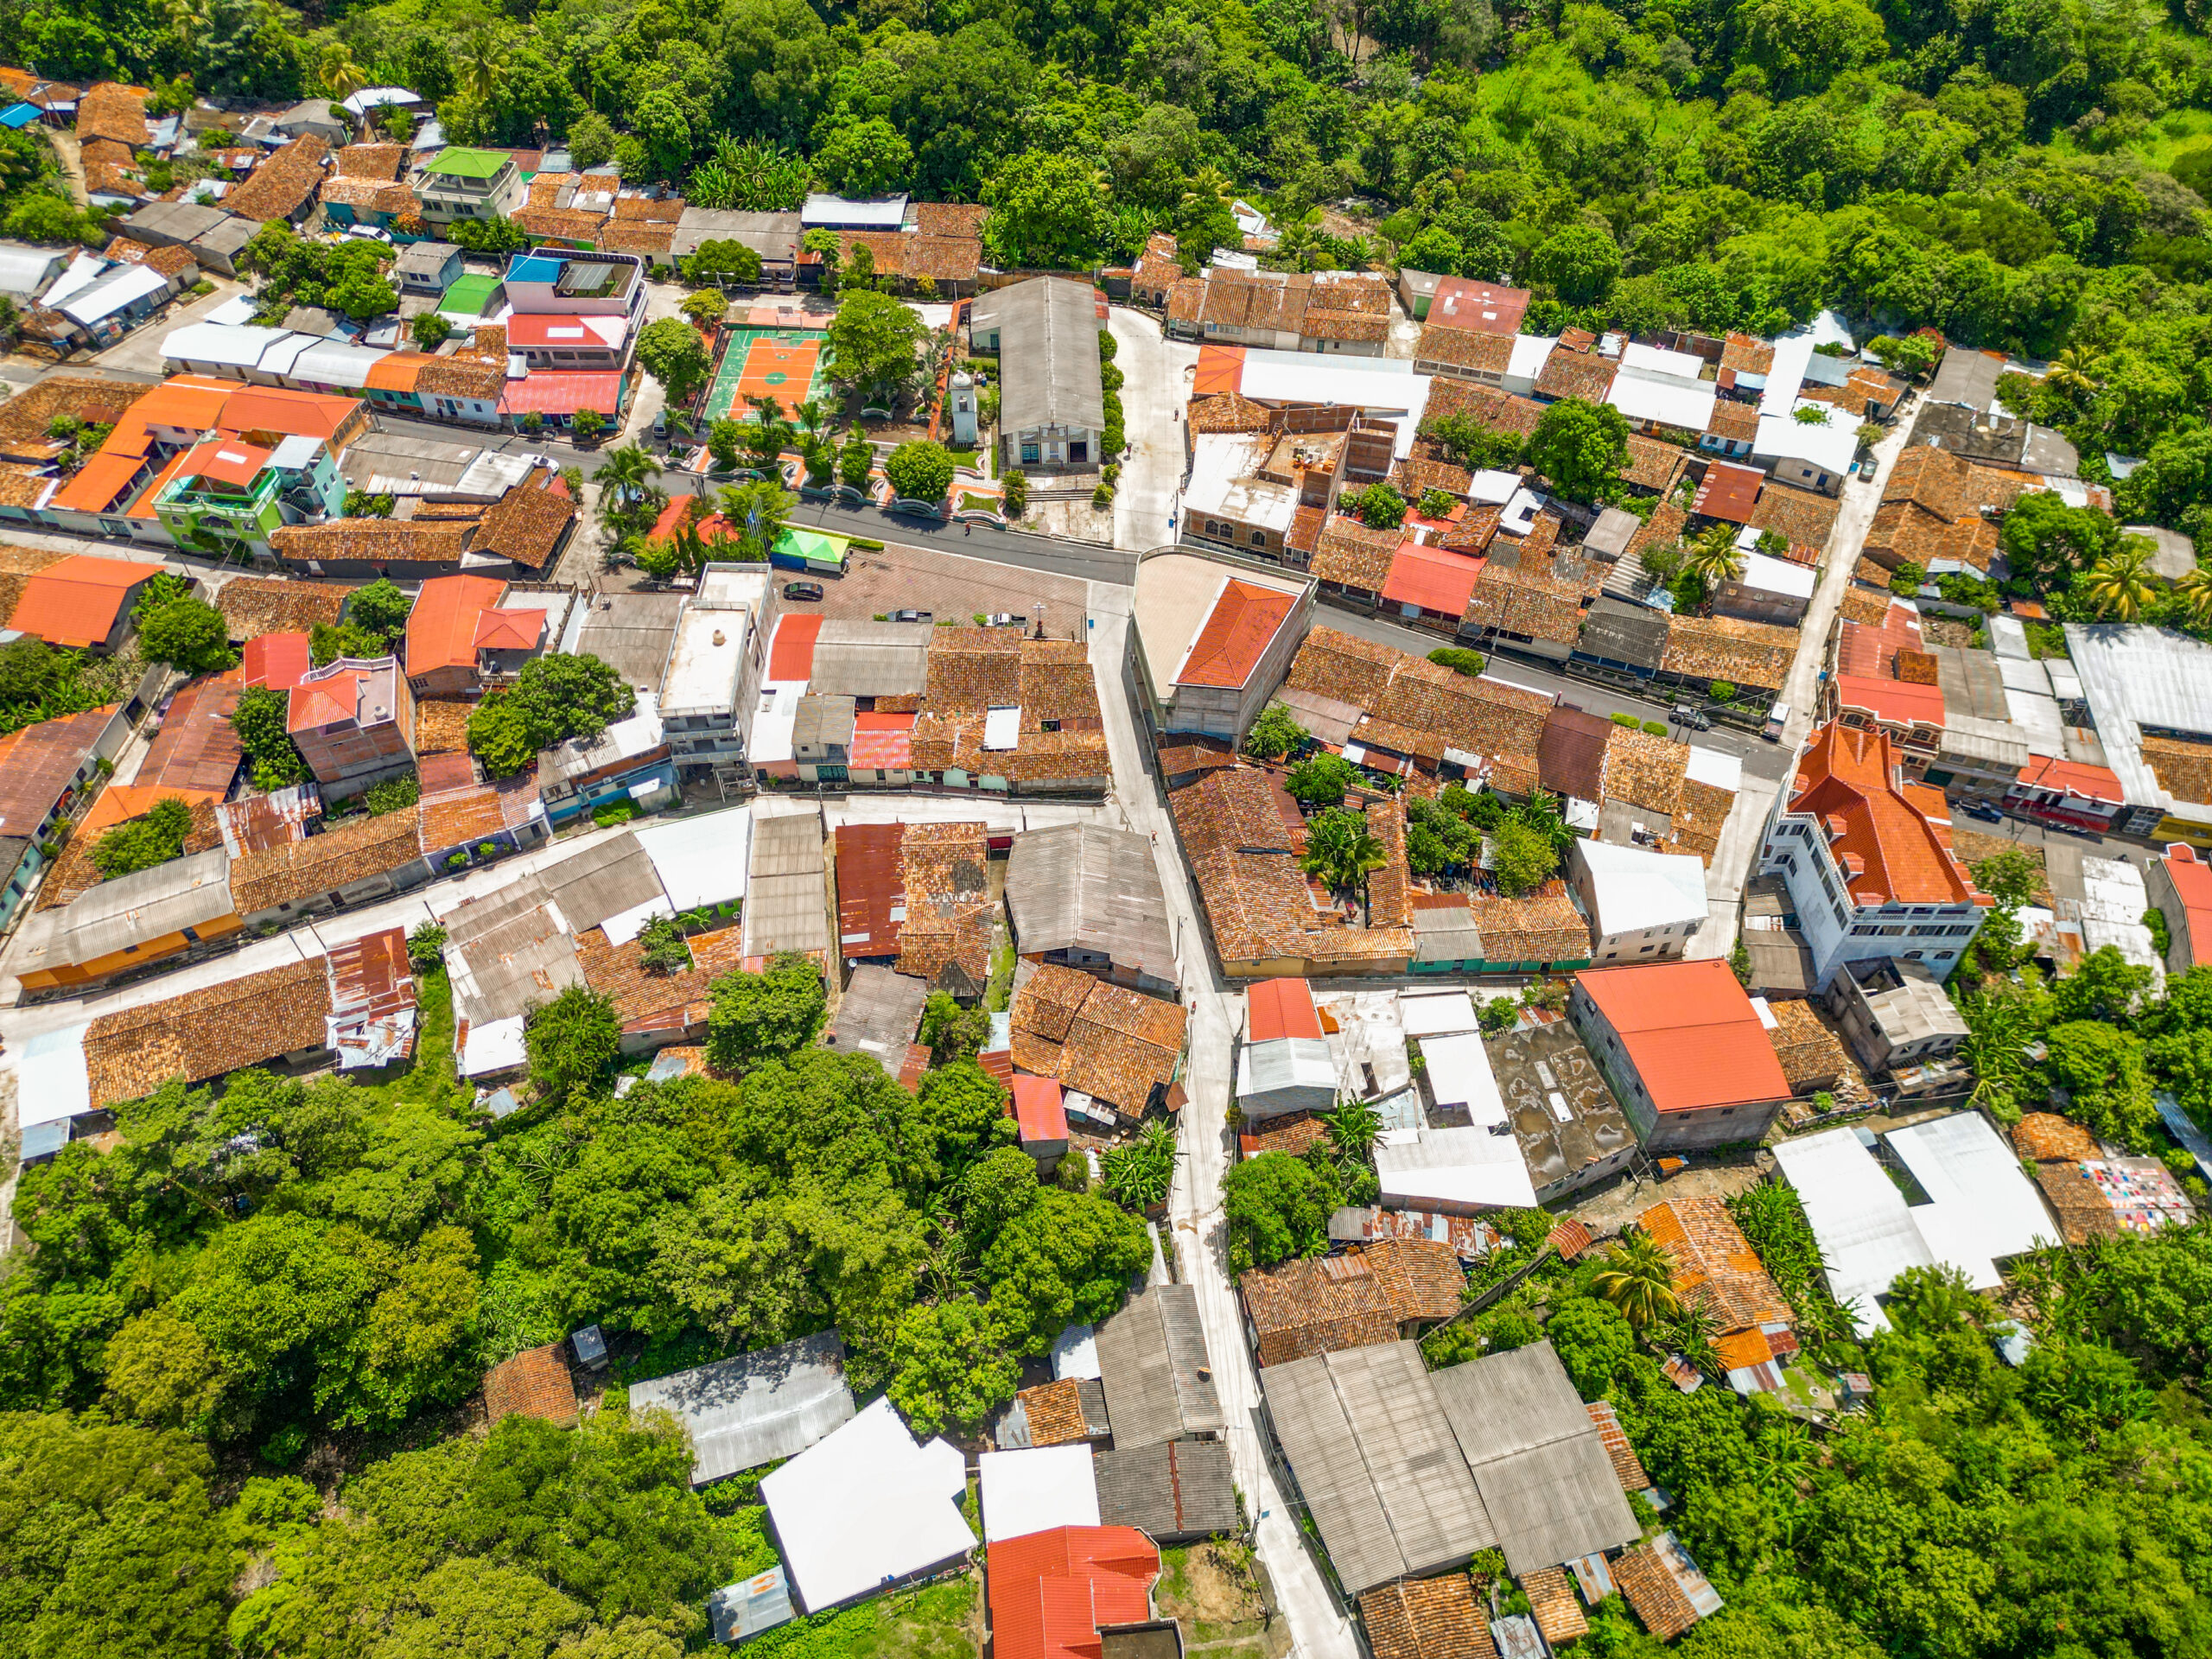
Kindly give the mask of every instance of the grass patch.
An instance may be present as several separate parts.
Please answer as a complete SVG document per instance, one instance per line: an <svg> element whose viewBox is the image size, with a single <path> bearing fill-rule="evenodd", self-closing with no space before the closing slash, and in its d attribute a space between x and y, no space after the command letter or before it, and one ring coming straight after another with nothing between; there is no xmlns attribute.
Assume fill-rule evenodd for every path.
<svg viewBox="0 0 2212 1659"><path fill-rule="evenodd" d="M999 510L1001 504L999 498L982 496L964 492L960 494L957 505L958 511L976 510L995 512Z"/></svg>
<svg viewBox="0 0 2212 1659"><path fill-rule="evenodd" d="M745 1645L749 1659L975 1659L978 1581L973 1572L961 1578L820 1615L802 1618L754 1638Z"/></svg>
<svg viewBox="0 0 2212 1659"><path fill-rule="evenodd" d="M994 953L991 969L983 999L983 1007L988 1012L1005 1012L1009 1005L1010 990L1017 957L1015 947L1009 942Z"/></svg>

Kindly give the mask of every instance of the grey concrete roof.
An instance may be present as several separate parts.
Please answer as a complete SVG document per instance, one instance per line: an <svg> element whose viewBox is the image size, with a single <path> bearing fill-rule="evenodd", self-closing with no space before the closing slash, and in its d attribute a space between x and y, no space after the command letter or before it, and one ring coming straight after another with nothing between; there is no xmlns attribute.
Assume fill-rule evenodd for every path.
<svg viewBox="0 0 2212 1659"><path fill-rule="evenodd" d="M1492 1069L1533 1182L1541 1190L1615 1154L1633 1141L1633 1131L1573 1024L1560 1021L1535 1028L1509 1032L1485 1042Z"/></svg>
<svg viewBox="0 0 2212 1659"><path fill-rule="evenodd" d="M685 598L683 594L603 594L575 608L561 648L566 654L593 654L614 667L628 684L658 693Z"/></svg>
<svg viewBox="0 0 2212 1659"><path fill-rule="evenodd" d="M1019 835L1014 842L1005 878L1005 896L1019 950L1027 956L1071 949L1103 954L1118 966L1173 983L1177 975L1164 895L1151 842L1145 835L1087 823L1054 826Z"/></svg>
<svg viewBox="0 0 2212 1659"><path fill-rule="evenodd" d="M706 241L735 241L753 249L766 263L791 264L797 257L803 232L800 215L796 213L767 213L710 209L687 206L677 221L671 248L676 257L687 257Z"/></svg>
<svg viewBox="0 0 2212 1659"><path fill-rule="evenodd" d="M1152 1287L1137 1295L1096 1331L1096 1346L1116 1445L1122 1449L1194 1435L1218 1433L1225 1421L1212 1380L1200 1372L1211 1370L1192 1285L1172 1284Z"/></svg>
<svg viewBox="0 0 2212 1659"><path fill-rule="evenodd" d="M1923 403L1956 404L1979 410L1986 410L1995 397L1997 382L2004 368L2003 359L1967 347L1955 346L1948 350L1925 394Z"/></svg>
<svg viewBox="0 0 2212 1659"><path fill-rule="evenodd" d="M1050 426L1094 431L1103 423L1096 302L1090 283L1057 277L1037 277L996 290L975 302L969 327L999 331L1001 391L1000 425L1008 434Z"/></svg>
<svg viewBox="0 0 2212 1659"><path fill-rule="evenodd" d="M845 1380L845 1348L835 1330L629 1386L632 1410L657 1407L670 1411L689 1433L696 1452L690 1483L696 1487L804 1451L855 1415L855 1401Z"/></svg>
<svg viewBox="0 0 2212 1659"><path fill-rule="evenodd" d="M1242 1525L1227 1444L1218 1440L1185 1440L1093 1453L1101 1525L1135 1527L1162 1545L1237 1530Z"/></svg>
<svg viewBox="0 0 2212 1659"><path fill-rule="evenodd" d="M1633 1542L1641 1535L1598 1428L1548 1341L1440 1370L1429 1378L1478 1488L1510 1573L1518 1574Z"/></svg>
<svg viewBox="0 0 2212 1659"><path fill-rule="evenodd" d="M1668 634L1668 620L1663 613L1607 594L1601 594L1586 613L1576 651L1583 655L1656 671L1661 663Z"/></svg>
<svg viewBox="0 0 2212 1659"><path fill-rule="evenodd" d="M2133 524L2123 527L2126 534L2143 537L2152 543L2154 550L2148 567L2156 575L2169 581L2177 580L2196 567L2198 562L2194 544L2188 536L2173 530L2145 524Z"/></svg>
<svg viewBox="0 0 2212 1659"><path fill-rule="evenodd" d="M842 993L829 1034L829 1046L842 1051L870 1052L895 1077L914 1036L929 990L924 979L899 974L886 967L865 963L856 968Z"/></svg>
<svg viewBox="0 0 2212 1659"><path fill-rule="evenodd" d="M1643 522L1632 514L1618 507L1607 507L1601 512L1586 533L1582 544L1589 552L1600 556L1618 559L1625 552L1630 540Z"/></svg>
<svg viewBox="0 0 2212 1659"><path fill-rule="evenodd" d="M1463 1561L1495 1541L1495 1532L1475 1483L1453 1440L1415 1343L1400 1342L1344 1350L1266 1368L1261 1373L1268 1417L1340 1583L1349 1594Z"/></svg>

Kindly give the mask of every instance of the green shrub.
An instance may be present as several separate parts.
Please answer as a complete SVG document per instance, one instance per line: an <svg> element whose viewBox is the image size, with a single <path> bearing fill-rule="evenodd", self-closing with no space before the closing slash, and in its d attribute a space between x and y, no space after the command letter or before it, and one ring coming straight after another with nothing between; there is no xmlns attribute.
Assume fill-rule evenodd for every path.
<svg viewBox="0 0 2212 1659"><path fill-rule="evenodd" d="M1669 728L1664 723L1654 721L1643 721L1641 729L1646 734L1663 738L1669 735Z"/></svg>
<svg viewBox="0 0 2212 1659"><path fill-rule="evenodd" d="M1462 647L1441 646L1432 650L1427 655L1427 660L1462 674L1471 676L1480 675L1487 661L1482 653Z"/></svg>
<svg viewBox="0 0 2212 1659"><path fill-rule="evenodd" d="M594 808L592 814L594 823L601 827L610 827L631 821L641 815L641 810L635 801L625 798Z"/></svg>
<svg viewBox="0 0 2212 1659"><path fill-rule="evenodd" d="M1621 712L1616 712L1609 715L1611 722L1626 729L1637 729L1641 723L1638 718L1633 715Z"/></svg>

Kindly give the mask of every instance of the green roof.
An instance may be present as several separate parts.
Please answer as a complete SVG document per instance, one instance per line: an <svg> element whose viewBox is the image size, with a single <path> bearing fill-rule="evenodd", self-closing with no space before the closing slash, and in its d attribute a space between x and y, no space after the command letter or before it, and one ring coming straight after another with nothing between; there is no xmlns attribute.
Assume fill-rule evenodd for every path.
<svg viewBox="0 0 2212 1659"><path fill-rule="evenodd" d="M439 310L456 315L480 315L500 285L500 278L486 273L470 272L457 279L444 290L439 303Z"/></svg>
<svg viewBox="0 0 2212 1659"><path fill-rule="evenodd" d="M849 544L847 539L806 529L785 527L777 541L774 550L787 556L797 556L816 565L842 565Z"/></svg>
<svg viewBox="0 0 2212 1659"><path fill-rule="evenodd" d="M512 162L507 152L461 148L443 149L428 166L427 172L435 175L468 178L490 179Z"/></svg>

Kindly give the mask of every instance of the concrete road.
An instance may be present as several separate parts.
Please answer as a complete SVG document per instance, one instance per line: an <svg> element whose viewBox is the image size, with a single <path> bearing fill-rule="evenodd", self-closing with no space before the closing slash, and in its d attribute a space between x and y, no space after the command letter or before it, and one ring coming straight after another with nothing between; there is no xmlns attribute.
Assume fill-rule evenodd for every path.
<svg viewBox="0 0 2212 1659"><path fill-rule="evenodd" d="M1194 1285L1237 1487L1256 1524L1258 1549L1289 1625L1299 1659L1356 1659L1359 1649L1348 1623L1338 1611L1273 1474L1256 1428L1260 1391L1227 1262L1220 1186L1230 1158L1227 1117L1233 1035L1241 1020L1242 997L1215 980L1199 925L1198 900L1174 842L1166 810L1145 769L1132 706L1122 686L1130 594L1125 588L1098 585L1092 588L1092 664L1100 686L1117 804L1128 828L1153 836L1190 1020L1185 1104L1179 1116L1179 1150L1166 1243L1177 1281Z"/></svg>
<svg viewBox="0 0 2212 1659"><path fill-rule="evenodd" d="M1157 319L1117 306L1110 311L1109 328L1118 347L1115 362L1125 374L1122 392L1128 443L1115 499L1115 546L1137 552L1164 545L1174 539L1167 526L1176 505L1184 471L1185 442L1181 417L1198 350L1194 344L1165 340Z"/></svg>

